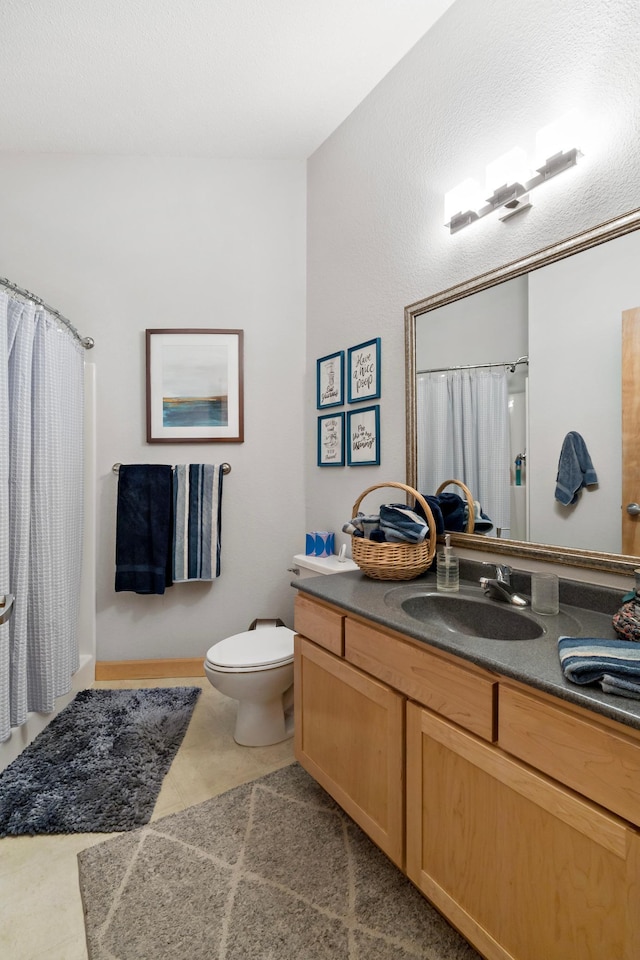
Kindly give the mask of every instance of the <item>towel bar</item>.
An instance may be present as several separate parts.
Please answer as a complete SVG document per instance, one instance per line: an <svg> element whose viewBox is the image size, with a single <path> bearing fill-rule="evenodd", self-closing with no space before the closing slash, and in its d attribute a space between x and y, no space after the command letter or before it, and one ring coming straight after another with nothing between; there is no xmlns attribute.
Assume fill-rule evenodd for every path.
<svg viewBox="0 0 640 960"><path fill-rule="evenodd" d="M231 473L231 465L227 462L223 462L221 466L224 475ZM120 469L121 463L118 462L113 464L112 471L116 474L118 474Z"/></svg>

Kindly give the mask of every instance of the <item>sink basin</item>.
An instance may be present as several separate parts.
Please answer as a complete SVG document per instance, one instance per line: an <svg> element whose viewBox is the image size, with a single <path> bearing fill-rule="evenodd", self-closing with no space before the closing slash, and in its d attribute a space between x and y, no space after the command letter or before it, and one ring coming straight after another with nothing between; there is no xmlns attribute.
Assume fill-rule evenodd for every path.
<svg viewBox="0 0 640 960"><path fill-rule="evenodd" d="M538 638L545 632L543 627L535 620L513 607L493 601L441 594L423 594L408 598L401 602L400 607L411 617L422 622L430 621L446 627L448 630L466 635L498 640L525 640Z"/></svg>

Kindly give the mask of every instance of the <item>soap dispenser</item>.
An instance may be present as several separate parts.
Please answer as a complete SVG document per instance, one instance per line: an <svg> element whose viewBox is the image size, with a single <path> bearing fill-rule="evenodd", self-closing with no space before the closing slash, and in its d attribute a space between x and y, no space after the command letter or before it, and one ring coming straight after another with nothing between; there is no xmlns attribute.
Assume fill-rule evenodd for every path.
<svg viewBox="0 0 640 960"><path fill-rule="evenodd" d="M445 545L442 551L437 554L437 578L436 583L438 592L458 592L459 588L459 558L454 554L450 542L450 534L445 534Z"/></svg>

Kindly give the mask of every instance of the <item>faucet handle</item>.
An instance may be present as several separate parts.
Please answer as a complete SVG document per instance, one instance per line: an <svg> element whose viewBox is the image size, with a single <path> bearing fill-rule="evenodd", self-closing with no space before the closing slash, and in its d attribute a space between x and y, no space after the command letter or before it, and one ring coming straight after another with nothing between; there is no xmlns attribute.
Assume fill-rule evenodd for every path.
<svg viewBox="0 0 640 960"><path fill-rule="evenodd" d="M506 584L510 584L510 577L512 572L512 568L505 564L496 564L496 579L500 582Z"/></svg>

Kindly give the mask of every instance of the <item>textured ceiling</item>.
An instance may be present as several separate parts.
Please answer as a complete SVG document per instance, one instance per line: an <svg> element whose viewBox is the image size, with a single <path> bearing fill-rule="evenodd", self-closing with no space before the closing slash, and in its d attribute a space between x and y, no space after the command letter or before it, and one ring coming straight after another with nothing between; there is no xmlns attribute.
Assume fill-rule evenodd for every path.
<svg viewBox="0 0 640 960"><path fill-rule="evenodd" d="M311 154L434 23L454 0L105 0L0 0L0 151L265 158L278 157L304 158Z"/></svg>

